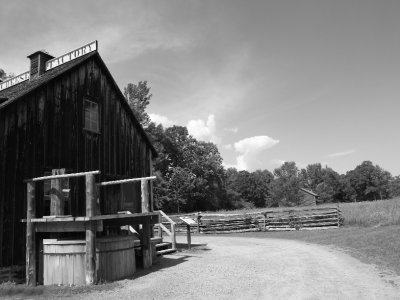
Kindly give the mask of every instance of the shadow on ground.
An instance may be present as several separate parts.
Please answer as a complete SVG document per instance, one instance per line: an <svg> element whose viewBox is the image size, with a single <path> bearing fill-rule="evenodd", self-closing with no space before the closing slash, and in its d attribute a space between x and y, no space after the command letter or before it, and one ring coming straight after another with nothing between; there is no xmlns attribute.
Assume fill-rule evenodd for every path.
<svg viewBox="0 0 400 300"><path fill-rule="evenodd" d="M9 282L0 284L0 298L20 298L39 299L63 297L73 297L79 294L89 293L95 291L108 291L120 288L124 280L134 280L152 273L164 270L175 266L185 262L192 257L200 257L195 254L204 251L210 251L211 249L207 247L207 244L192 244L189 250L187 243L177 243L177 252L169 255L161 256L157 257L152 266L148 269L137 268L135 275L133 277L118 281L110 282L103 282L93 286L45 286L29 287L22 284L18 284Z"/></svg>

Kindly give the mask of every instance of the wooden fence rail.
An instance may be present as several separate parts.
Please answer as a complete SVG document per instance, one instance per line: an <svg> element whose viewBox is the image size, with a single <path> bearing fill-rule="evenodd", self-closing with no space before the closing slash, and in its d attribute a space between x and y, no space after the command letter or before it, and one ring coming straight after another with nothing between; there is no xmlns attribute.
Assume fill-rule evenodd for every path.
<svg viewBox="0 0 400 300"><path fill-rule="evenodd" d="M196 213L183 215L169 216L176 224L176 232L186 232L187 228L185 223L178 218L184 216L191 218L197 222L197 226L192 226L190 229L192 233L224 233L237 232L260 231L302 230L312 230L334 228L339 228L342 224L341 211L336 207L317 207L313 208L308 207L304 208L299 208L279 210L269 210L258 212L242 214L214 214ZM168 220L162 218L162 222L168 223Z"/></svg>

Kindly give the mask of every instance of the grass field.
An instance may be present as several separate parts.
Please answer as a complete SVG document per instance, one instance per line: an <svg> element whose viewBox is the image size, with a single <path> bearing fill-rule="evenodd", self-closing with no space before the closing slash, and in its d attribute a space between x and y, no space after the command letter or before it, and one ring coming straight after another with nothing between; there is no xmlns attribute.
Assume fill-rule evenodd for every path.
<svg viewBox="0 0 400 300"><path fill-rule="evenodd" d="M339 204L340 209L344 218L344 225L349 226L362 226L366 227L371 226L377 226L400 225L400 198L393 198L395 199L385 200L373 201L353 203L343 203Z"/></svg>

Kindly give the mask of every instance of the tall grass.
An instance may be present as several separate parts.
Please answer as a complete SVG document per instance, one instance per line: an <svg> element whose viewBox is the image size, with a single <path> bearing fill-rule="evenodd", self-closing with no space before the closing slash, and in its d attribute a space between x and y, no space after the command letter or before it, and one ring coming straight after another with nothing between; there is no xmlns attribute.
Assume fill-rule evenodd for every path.
<svg viewBox="0 0 400 300"><path fill-rule="evenodd" d="M363 227L376 226L400 225L400 198L396 198L388 200L371 201L352 203L340 203L339 205L342 215L344 219L344 225L351 226L365 226Z"/></svg>
<svg viewBox="0 0 400 300"><path fill-rule="evenodd" d="M322 205L318 207L327 206L336 206L338 205L341 211L345 226L355 226L366 227L377 226L400 225L400 197L387 200L369 201L352 203L340 203L338 204L334 203ZM286 210L289 208L281 207L279 208L269 208L247 209L242 209L229 211L225 210L221 210L217 212L211 212L209 213L232 214L241 214L259 212L268 210L277 211ZM292 207L289 209L297 210L301 210L301 207Z"/></svg>

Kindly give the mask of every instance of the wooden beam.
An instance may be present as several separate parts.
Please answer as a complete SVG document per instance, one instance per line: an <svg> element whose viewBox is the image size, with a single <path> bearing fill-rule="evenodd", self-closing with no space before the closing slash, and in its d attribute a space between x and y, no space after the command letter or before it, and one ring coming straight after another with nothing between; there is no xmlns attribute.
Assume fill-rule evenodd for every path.
<svg viewBox="0 0 400 300"><path fill-rule="evenodd" d="M86 232L86 230L90 230L91 228L91 222L77 222L72 221L70 222L46 222L36 223L35 230L37 232ZM92 222L97 223L96 230L100 232L103 231L103 221L92 221Z"/></svg>
<svg viewBox="0 0 400 300"><path fill-rule="evenodd" d="M123 226L127 225L134 226L140 224L144 224L148 219L151 225L158 224L158 220L156 217L152 216L144 216L140 218L130 219L113 219L103 220L105 226Z"/></svg>
<svg viewBox="0 0 400 300"><path fill-rule="evenodd" d="M68 222L72 221L79 222L95 221L106 220L127 220L127 224L133 220L137 219L140 221L132 221L139 225L145 217L150 217L158 222L159 212L150 212L148 213L142 213L122 214L100 215L80 217L72 217L68 216L60 217L52 217L54 216L42 218L33 218L30 220L34 223L39 223L62 222ZM26 219L22 219L21 222L26 223L27 221Z"/></svg>
<svg viewBox="0 0 400 300"><path fill-rule="evenodd" d="M142 212L149 212L149 200L148 187L148 183L146 180L142 179L141 182L141 198L142 208Z"/></svg>
<svg viewBox="0 0 400 300"><path fill-rule="evenodd" d="M152 263L152 257L151 236L151 231L150 220L148 217L143 224L141 240L142 248L143 268L145 269L151 267Z"/></svg>
<svg viewBox="0 0 400 300"><path fill-rule="evenodd" d="M35 223L31 223L31 219L35 217L35 185L32 181L27 184L27 219L26 242L26 284L29 286L36 286L37 282L36 275L36 250L35 227Z"/></svg>
<svg viewBox="0 0 400 300"><path fill-rule="evenodd" d="M82 177L88 175L93 175L100 174L100 171L91 171L87 172L75 173L60 175L55 175L40 177L29 179L24 180L24 182L35 182L48 180L65 178Z"/></svg>
<svg viewBox="0 0 400 300"><path fill-rule="evenodd" d="M51 182L51 188L50 197L51 201L50 210L50 215L55 216L59 216L64 215L64 196L62 192L62 187L61 180L63 180L58 178L56 179L52 179ZM52 175L61 175L65 174L65 169L53 169L52 171Z"/></svg>
<svg viewBox="0 0 400 300"><path fill-rule="evenodd" d="M120 184L135 182L141 181L144 180L152 180L156 179L156 176L151 176L149 177L135 178L120 180L104 182L97 184L100 186L104 186Z"/></svg>
<svg viewBox="0 0 400 300"><path fill-rule="evenodd" d="M89 228L86 231L86 254L85 258L86 262L86 269L85 277L87 285L91 285L96 283L96 226L95 222L90 222ZM94 217L96 210L96 196L95 194L96 190L94 174L87 174L86 177L86 217Z"/></svg>
<svg viewBox="0 0 400 300"><path fill-rule="evenodd" d="M153 190L153 182L151 179L150 184L150 188L149 192L150 198L149 196L150 204L150 211L154 211L154 207ZM150 162L149 160L150 166L150 176L153 177L153 167L154 169L153 161L152 152L153 151L149 150L149 154Z"/></svg>

